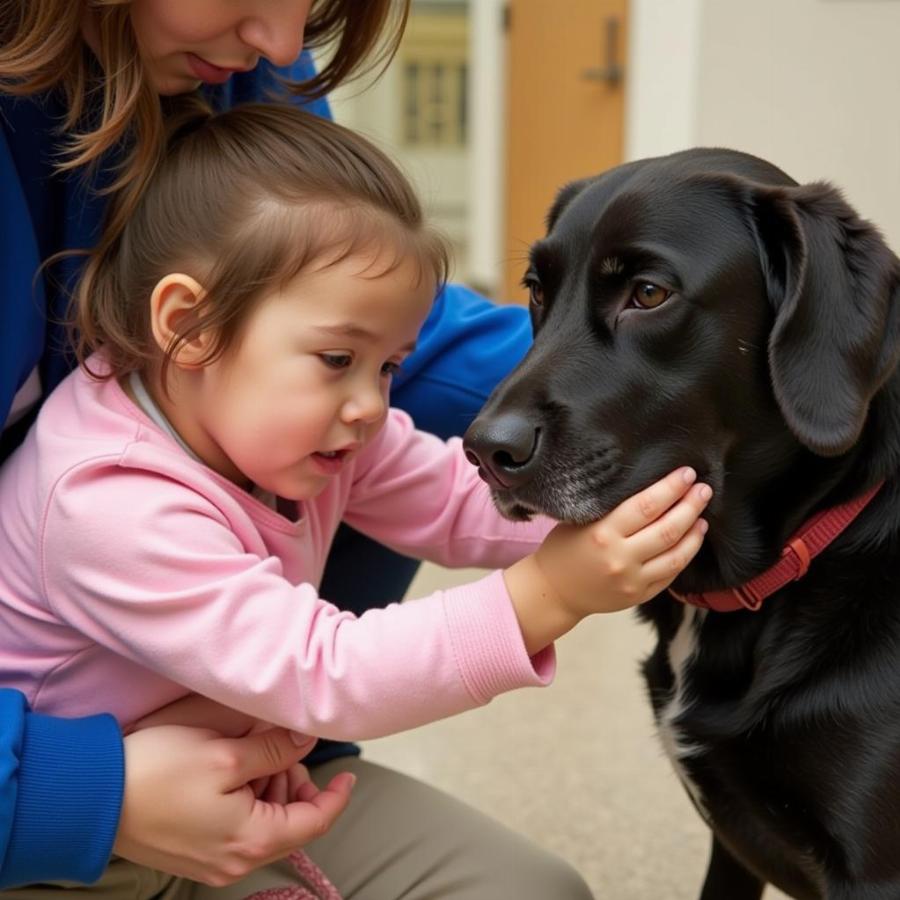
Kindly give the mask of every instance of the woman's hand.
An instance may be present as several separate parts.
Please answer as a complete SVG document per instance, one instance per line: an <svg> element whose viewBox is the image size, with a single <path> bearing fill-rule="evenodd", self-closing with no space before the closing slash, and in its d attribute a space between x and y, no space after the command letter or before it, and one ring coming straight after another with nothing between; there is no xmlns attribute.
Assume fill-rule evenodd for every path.
<svg viewBox="0 0 900 900"><path fill-rule="evenodd" d="M180 725L162 725L136 731L125 738L126 783L115 853L137 863L214 886L229 885L259 867L276 860L327 832L347 804L355 778L351 773L337 774L323 791L317 789L302 766L297 765L298 747L290 732L277 728L243 737L224 737L214 731ZM257 798L249 783L271 777L263 798Z"/></svg>
<svg viewBox="0 0 900 900"><path fill-rule="evenodd" d="M268 731L275 727L269 723L238 711L198 694L189 694L146 716L133 725L128 731L168 725L183 725L215 731L221 736L237 738ZM296 796L290 787L310 780L306 768L296 764L311 752L317 741L315 737L294 732L290 732L296 748L292 766L287 770L255 779L249 785L258 798L274 802L288 803L287 798Z"/></svg>

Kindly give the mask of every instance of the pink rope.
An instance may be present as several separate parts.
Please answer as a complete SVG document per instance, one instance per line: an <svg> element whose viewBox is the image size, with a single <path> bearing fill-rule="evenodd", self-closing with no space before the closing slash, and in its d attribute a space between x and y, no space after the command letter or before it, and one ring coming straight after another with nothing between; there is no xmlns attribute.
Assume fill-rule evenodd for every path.
<svg viewBox="0 0 900 900"><path fill-rule="evenodd" d="M326 876L304 852L296 851L287 857L305 884L299 884L261 890L250 895L246 900L342 900L338 891Z"/></svg>

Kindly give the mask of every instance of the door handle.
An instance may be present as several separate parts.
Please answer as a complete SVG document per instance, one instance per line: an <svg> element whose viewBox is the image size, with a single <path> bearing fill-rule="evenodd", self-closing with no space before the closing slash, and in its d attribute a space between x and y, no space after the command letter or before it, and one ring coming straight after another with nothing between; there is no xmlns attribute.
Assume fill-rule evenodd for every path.
<svg viewBox="0 0 900 900"><path fill-rule="evenodd" d="M618 61L618 49L620 25L619 17L612 16L607 18L605 23L606 53L606 62L605 66L586 69L582 71L582 78L589 81L604 82L611 86L616 86L623 78L623 68Z"/></svg>

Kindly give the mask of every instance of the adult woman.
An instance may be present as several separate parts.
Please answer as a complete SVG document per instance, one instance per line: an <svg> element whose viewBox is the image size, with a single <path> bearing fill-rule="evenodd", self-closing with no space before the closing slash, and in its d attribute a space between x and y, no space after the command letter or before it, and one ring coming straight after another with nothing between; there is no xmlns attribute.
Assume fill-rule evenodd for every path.
<svg viewBox="0 0 900 900"><path fill-rule="evenodd" d="M0 411L6 453L17 443L43 398L69 368L58 325L77 260L68 259L49 277L35 279L41 259L96 242L106 188L135 197L160 156L165 115L183 102L194 102L201 84L208 101L220 106L266 97L282 76L303 84L307 102L364 67L389 56L398 42L409 3L386 0L192 0L0 0L0 111L4 123L0 148L0 270L4 297L0 310L0 333L9 344L0 355ZM344 815L310 851L346 895L381 897L589 897L586 887L569 868L436 791L362 761L333 759L319 766L324 778L349 767L358 778L356 813ZM528 342L528 323L522 310L497 310L464 289L452 288L439 301L393 399L414 413L422 425L445 434L463 428L497 379L518 359ZM16 781L9 765L0 812L6 814L17 856L11 881L92 876L107 857L122 781L114 763L121 751L108 723L82 723L81 744L113 760L102 778L68 768L69 786L90 784L92 807L104 809L106 826L90 848L91 866L65 869L60 859L51 866L32 824L52 813L40 796L25 810L15 802ZM119 835L119 852L174 872L223 884L288 847L285 830L224 867L214 851L229 845L226 837L204 833L196 815L187 828L180 809L167 810L151 798L144 809L139 800L126 807L133 830L143 835L140 847ZM127 739L170 739L181 763L201 770L212 736L183 730L160 735L150 728ZM20 702L17 724L0 718L0 737L8 758L28 769L31 764L26 712ZM327 828L344 802L349 785L341 782L322 794L322 817L307 825L306 838ZM301 50L305 33L309 45L337 41L332 60L316 75ZM64 834L78 835L78 822L57 821L56 848L74 845ZM283 884L283 874L269 869L253 882L253 888ZM126 797L146 769L130 757ZM170 890L172 882L162 877L158 884L128 887L152 894ZM67 724L43 719L40 725L48 742ZM245 781L263 772L258 763L239 767ZM166 757L151 753L162 785ZM206 869L191 848L198 843L207 849ZM286 735L276 735L276 755L284 757ZM207 797L221 798L223 785L209 786ZM78 803L70 797L66 807L77 821ZM242 881L231 890L245 896L251 888ZM325 583L322 590L338 602L343 598ZM347 749L331 746L325 753L337 758ZM22 866L25 856L46 867ZM152 820L156 831L133 825ZM28 826L12 818L30 815ZM343 552L363 553L351 543ZM30 840L18 840L25 827ZM320 99L316 111L328 112Z"/></svg>

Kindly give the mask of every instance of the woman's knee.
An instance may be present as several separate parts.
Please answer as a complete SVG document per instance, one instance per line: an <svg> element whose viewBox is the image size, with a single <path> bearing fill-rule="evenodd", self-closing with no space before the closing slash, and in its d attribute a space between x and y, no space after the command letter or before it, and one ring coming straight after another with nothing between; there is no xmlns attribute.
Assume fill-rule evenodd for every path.
<svg viewBox="0 0 900 900"><path fill-rule="evenodd" d="M561 857L546 851L535 849L532 853L522 856L508 868L503 878L503 883L495 893L485 892L485 900L489 896L496 898L515 898L519 900L581 900L593 900L593 894L584 879L572 865Z"/></svg>

